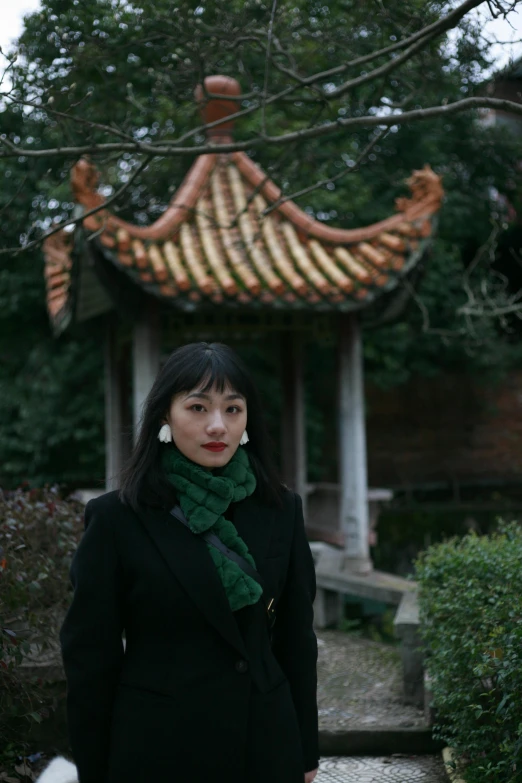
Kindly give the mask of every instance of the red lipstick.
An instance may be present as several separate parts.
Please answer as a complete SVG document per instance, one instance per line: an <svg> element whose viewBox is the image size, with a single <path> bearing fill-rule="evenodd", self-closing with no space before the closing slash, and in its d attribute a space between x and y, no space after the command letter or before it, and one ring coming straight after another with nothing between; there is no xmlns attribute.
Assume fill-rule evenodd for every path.
<svg viewBox="0 0 522 783"><path fill-rule="evenodd" d="M210 442L208 443L203 445L203 448L213 452L221 452L225 449L227 444L226 444L222 442Z"/></svg>

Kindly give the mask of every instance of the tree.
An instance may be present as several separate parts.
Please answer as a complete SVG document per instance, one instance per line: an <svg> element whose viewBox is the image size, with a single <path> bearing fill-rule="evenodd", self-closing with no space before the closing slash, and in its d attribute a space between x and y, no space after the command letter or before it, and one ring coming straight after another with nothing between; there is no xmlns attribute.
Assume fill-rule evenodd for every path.
<svg viewBox="0 0 522 783"><path fill-rule="evenodd" d="M194 86L207 74L220 72L239 77L243 91L235 137L281 186L285 197L305 190L298 203L319 218L348 228L385 217L411 170L427 162L443 174L448 195L432 260L414 296L425 309L413 308L407 321L369 335L365 343L369 376L384 384L403 381L410 372L432 372L441 362L441 333L446 341L444 363L501 361L503 367L512 359L513 347L489 316L466 321L459 309L468 301L462 278L476 250L488 242L495 210L490 197L492 186L513 200L520 182L515 139L476 123L476 106L496 105L483 94L482 75L491 62L480 29L466 15L480 0L465 1L448 14L444 3L413 0L389 5L345 2L279 4L258 2L181 2L175 11L163 0L148 0L133 6L114 0L45 0L41 11L27 17L16 60L9 66L10 87L4 89L1 119L0 176L3 182L2 235L1 309L0 452L6 478L20 478L22 469L42 480L58 474L71 481L88 481L101 472L101 362L92 333L76 331L54 344L46 326L39 245L42 234L73 216L67 174L81 152L89 151L100 168L108 196L129 183L114 207L126 218L145 224L159 215L196 154L208 148L192 96ZM56 453L46 447L50 433L34 412L45 398L45 420L56 422ZM472 288L496 280L488 264L475 267ZM28 454L36 440L39 458L29 465ZM508 12L515 4L491 6L495 13ZM370 143L371 148L356 168L353 163ZM63 400L78 400L78 410L69 410ZM456 26L457 33L450 43L446 31ZM82 451L83 466L70 455ZM311 390L312 401L321 399Z"/></svg>
<svg viewBox="0 0 522 783"><path fill-rule="evenodd" d="M48 70L40 71L28 35L21 38L21 53L35 66L31 74L13 66L13 90L3 93L8 105L31 107L42 121L53 117L68 130L58 144L27 146L3 134L1 157L77 158L83 154L130 152L163 157L178 157L212 151L208 143L190 143L203 128L176 135L168 125L157 123L144 135L124 106L110 124L92 119L92 108L111 91L112 75L122 71L114 47L128 51L127 61L139 65L138 80L126 83L127 98L142 113L159 108L162 99L185 99L187 89L217 67L234 65L247 74L250 89L240 97L244 107L237 116L255 115L256 133L230 144L230 150L289 145L361 127L392 126L396 124L450 115L469 108L490 107L522 114L519 103L474 96L440 102L427 100L428 106L411 105L419 98L418 57L425 69L422 81L426 85L440 52L440 37L460 24L470 39L457 42L469 48L473 67L480 66L477 30L465 21L467 13L482 4L482 0L467 0L450 11L441 3L422 4L414 1L391 13L380 3L371 21L363 8L356 9L349 3L331 3L328 7L306 3L290 8L273 0L271 9L261 2L196 4L186 1L172 16L171 8L162 0L151 6L132 7L107 0L87 7L94 12L90 41L85 38L89 31L76 12L80 2L52 5L56 13L39 14L37 37L42 35L41 23L53 23L47 37ZM85 94L70 78L78 68L93 82ZM518 4L504 5L497 0L491 4L497 15L505 15ZM297 103L299 128L288 129L284 126ZM132 99L136 89L149 87L149 101ZM460 92L469 93L474 67L462 81ZM355 98L359 105L356 111L346 111ZM398 111L379 112L383 104Z"/></svg>

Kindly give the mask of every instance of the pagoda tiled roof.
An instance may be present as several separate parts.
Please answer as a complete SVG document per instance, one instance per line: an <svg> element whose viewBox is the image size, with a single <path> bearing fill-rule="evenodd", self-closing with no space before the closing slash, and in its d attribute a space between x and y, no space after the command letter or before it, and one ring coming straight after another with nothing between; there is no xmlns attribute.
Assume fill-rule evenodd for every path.
<svg viewBox="0 0 522 783"><path fill-rule="evenodd" d="M325 310L362 309L380 294L396 286L418 261L432 234L443 196L441 180L427 165L408 179L412 197L396 199L395 212L387 219L362 228L346 230L319 223L290 200L285 200L278 186L243 152L224 153L219 151L219 142L230 140L230 122L219 125L213 136L216 151L197 158L164 213L151 226L138 226L121 219L103 206L104 200L98 191L98 174L92 163L82 158L72 170L72 188L77 203L85 213L99 206L101 210L83 219L81 232L89 237L95 251L149 293L181 309L192 310L207 306ZM62 232L48 238L44 245L48 312L57 327L70 308L73 283L72 235ZM205 85L209 92L237 95L240 85L225 77L210 77ZM210 99L203 119L226 118L233 103Z"/></svg>

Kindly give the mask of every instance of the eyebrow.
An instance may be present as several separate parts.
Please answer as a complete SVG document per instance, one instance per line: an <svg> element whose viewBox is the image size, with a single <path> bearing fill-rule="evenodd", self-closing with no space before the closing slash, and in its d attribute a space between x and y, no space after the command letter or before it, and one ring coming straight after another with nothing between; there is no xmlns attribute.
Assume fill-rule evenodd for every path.
<svg viewBox="0 0 522 783"><path fill-rule="evenodd" d="M211 397L207 394L203 392L195 392L188 395L185 399L196 398L208 400L210 401ZM244 401L245 398L241 395L237 393L233 393L226 396L225 399L227 401L239 399Z"/></svg>

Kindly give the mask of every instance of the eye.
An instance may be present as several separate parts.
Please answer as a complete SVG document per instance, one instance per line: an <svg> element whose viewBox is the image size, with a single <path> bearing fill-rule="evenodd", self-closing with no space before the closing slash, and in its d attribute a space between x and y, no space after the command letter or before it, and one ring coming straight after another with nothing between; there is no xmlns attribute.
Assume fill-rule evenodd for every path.
<svg viewBox="0 0 522 783"><path fill-rule="evenodd" d="M190 410L194 410L196 412L200 412L204 410L204 406L201 404L192 404L194 405L190 406Z"/></svg>
<svg viewBox="0 0 522 783"><path fill-rule="evenodd" d="M230 406L227 410L227 412L240 413L242 412L242 408L238 406Z"/></svg>

